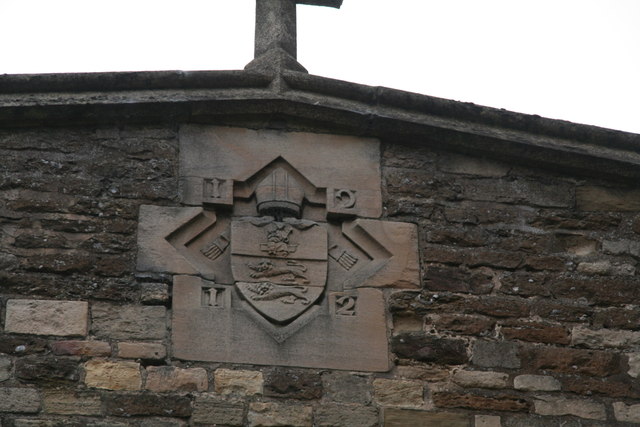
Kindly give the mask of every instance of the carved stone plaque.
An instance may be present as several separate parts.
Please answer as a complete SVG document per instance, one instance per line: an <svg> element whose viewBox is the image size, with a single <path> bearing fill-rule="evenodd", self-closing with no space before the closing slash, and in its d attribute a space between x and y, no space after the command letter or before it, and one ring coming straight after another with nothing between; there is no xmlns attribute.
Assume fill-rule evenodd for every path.
<svg viewBox="0 0 640 427"><path fill-rule="evenodd" d="M371 371L389 370L387 327L383 288L419 288L416 225L378 220L382 210L380 185L379 144L377 140L329 135L197 126L185 126L181 131L180 183L183 206L179 207L142 206L140 212L138 270L174 274L172 336L172 355L178 359Z"/></svg>

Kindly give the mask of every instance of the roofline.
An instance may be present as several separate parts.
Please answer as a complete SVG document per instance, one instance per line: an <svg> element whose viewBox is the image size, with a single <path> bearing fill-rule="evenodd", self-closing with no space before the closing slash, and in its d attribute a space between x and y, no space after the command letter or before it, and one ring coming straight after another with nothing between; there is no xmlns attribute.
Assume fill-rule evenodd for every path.
<svg viewBox="0 0 640 427"><path fill-rule="evenodd" d="M425 144L444 149L466 152L570 172L624 180L640 178L640 135L631 133L508 111L382 87L374 87L291 71L269 74L238 70L225 71L194 71L122 72L20 75L0 75L0 128L48 125L93 124L167 121L210 123L262 123L276 117L292 119L311 129Z"/></svg>

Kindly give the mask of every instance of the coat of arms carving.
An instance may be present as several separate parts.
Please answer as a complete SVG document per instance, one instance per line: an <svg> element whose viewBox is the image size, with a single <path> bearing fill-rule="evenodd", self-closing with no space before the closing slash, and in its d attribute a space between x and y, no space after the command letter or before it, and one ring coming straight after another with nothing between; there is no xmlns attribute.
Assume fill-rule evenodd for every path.
<svg viewBox="0 0 640 427"><path fill-rule="evenodd" d="M378 220L382 212L380 182L379 143L375 140L325 135L196 126L185 126L181 132L181 207L142 206L140 215L138 271L173 273L173 307L172 340L174 357L193 360L331 368L385 372L389 366L384 289L419 287L416 225Z"/></svg>

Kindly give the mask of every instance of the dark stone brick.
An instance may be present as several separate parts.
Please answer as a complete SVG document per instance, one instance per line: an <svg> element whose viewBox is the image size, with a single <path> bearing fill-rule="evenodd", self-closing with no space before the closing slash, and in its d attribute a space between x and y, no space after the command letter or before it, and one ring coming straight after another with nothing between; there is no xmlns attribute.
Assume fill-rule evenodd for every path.
<svg viewBox="0 0 640 427"><path fill-rule="evenodd" d="M470 418L467 414L426 411L415 410L411 409L384 408L384 427L406 427L410 426L415 427L471 427L472 425Z"/></svg>
<svg viewBox="0 0 640 427"><path fill-rule="evenodd" d="M435 266L429 266L424 276L425 287L430 290L437 291L462 292L477 294L485 294L490 293L493 288L492 275L482 271L468 271L464 269Z"/></svg>
<svg viewBox="0 0 640 427"><path fill-rule="evenodd" d="M486 317L469 315L447 314L441 314L443 315L433 316L432 323L436 330L441 331L453 332L468 335L483 335L492 331L495 324L495 320Z"/></svg>
<svg viewBox="0 0 640 427"><path fill-rule="evenodd" d="M266 373L264 385L264 395L269 396L296 399L318 399L322 397L323 390L321 377L318 373L295 370L291 370L280 368L276 368Z"/></svg>
<svg viewBox="0 0 640 427"><path fill-rule="evenodd" d="M622 276L614 277L570 277L558 279L553 283L551 288L553 293L556 298L567 298L574 299L583 298L593 303L605 305L628 304L640 304L640 292L638 292L638 287L640 282L638 278L633 276L628 277Z"/></svg>
<svg viewBox="0 0 640 427"><path fill-rule="evenodd" d="M529 411L531 404L522 397L507 395L483 396L465 393L447 392L435 392L432 397L435 406L442 408L461 408L486 411L501 411L524 412Z"/></svg>
<svg viewBox="0 0 640 427"><path fill-rule="evenodd" d="M512 317L526 317L529 315L530 309L527 301L521 298L501 296L482 296L475 300L470 300L465 303L467 313L468 312L474 312L490 316L503 318Z"/></svg>
<svg viewBox="0 0 640 427"><path fill-rule="evenodd" d="M497 291L504 294L520 296L522 297L541 296L547 297L552 295L547 286L549 278L546 274L517 271L515 272L506 272L501 278L502 286Z"/></svg>
<svg viewBox="0 0 640 427"><path fill-rule="evenodd" d="M605 230L617 227L621 221L621 215L613 213L594 213L570 211L551 211L541 210L537 218L530 223L536 227L561 229L584 230Z"/></svg>
<svg viewBox="0 0 640 427"><path fill-rule="evenodd" d="M542 346L540 347L533 347L523 348L520 353L523 362L523 366L532 373L538 374L542 371L549 371L567 374L580 374L598 377L604 377L621 373L624 371L623 365L620 354L611 352L587 350L556 347Z"/></svg>
<svg viewBox="0 0 640 427"><path fill-rule="evenodd" d="M487 245L490 241L489 236L487 232L477 227L468 228L458 227L459 228L451 229L433 229L427 232L427 242L432 243L464 247L478 247Z"/></svg>
<svg viewBox="0 0 640 427"><path fill-rule="evenodd" d="M17 356L27 356L33 354L41 353L47 350L48 341L40 338L23 336L14 336L0 335L0 353Z"/></svg>
<svg viewBox="0 0 640 427"><path fill-rule="evenodd" d="M504 323L500 329L504 337L508 339L516 339L530 342L566 345L570 343L570 334L566 327L538 322L521 322L516 321Z"/></svg>
<svg viewBox="0 0 640 427"><path fill-rule="evenodd" d="M43 357L34 355L18 359L15 364L15 372L18 379L30 382L53 383L65 383L78 381L79 377L78 365L79 363L79 358L47 357Z"/></svg>
<svg viewBox="0 0 640 427"><path fill-rule="evenodd" d="M593 308L584 304L566 300L537 299L532 305L532 314L537 315L543 318L556 321L567 322L586 322L590 320L593 315Z"/></svg>
<svg viewBox="0 0 640 427"><path fill-rule="evenodd" d="M192 410L190 397L182 395L158 395L145 393L143 394L106 394L103 398L108 416L109 415L124 417L135 416L158 416L187 417L191 416Z"/></svg>
<svg viewBox="0 0 640 427"><path fill-rule="evenodd" d="M465 341L461 340L442 338L426 335L422 333L415 333L405 333L394 336L391 341L391 345L392 351L400 357L426 362L456 365L466 363L468 360L467 350Z"/></svg>
<svg viewBox="0 0 640 427"><path fill-rule="evenodd" d="M567 261L565 258L557 256L530 256L525 258L524 267L529 269L541 271L565 271L567 268Z"/></svg>
<svg viewBox="0 0 640 427"><path fill-rule="evenodd" d="M50 273L62 273L66 274L76 272L86 272L90 271L96 261L93 255L83 251L71 252L32 256L21 259L21 267L28 271L32 271Z"/></svg>
<svg viewBox="0 0 640 427"><path fill-rule="evenodd" d="M575 375L561 378L562 390L589 396L594 394L617 398L629 398L636 399L640 398L640 385L627 376L622 376L606 378L596 378Z"/></svg>
<svg viewBox="0 0 640 427"><path fill-rule="evenodd" d="M593 319L594 326L616 329L621 329L640 330L640 310L637 306L632 309L622 308L611 308L596 312Z"/></svg>

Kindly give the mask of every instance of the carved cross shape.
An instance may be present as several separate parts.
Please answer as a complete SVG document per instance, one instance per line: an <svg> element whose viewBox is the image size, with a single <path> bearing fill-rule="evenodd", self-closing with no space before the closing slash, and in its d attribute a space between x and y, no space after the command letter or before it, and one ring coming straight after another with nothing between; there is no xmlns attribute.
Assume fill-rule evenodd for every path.
<svg viewBox="0 0 640 427"><path fill-rule="evenodd" d="M246 68L251 69L288 69L307 72L297 61L296 4L302 4L340 8L343 0L256 0L255 46L254 59Z"/></svg>

